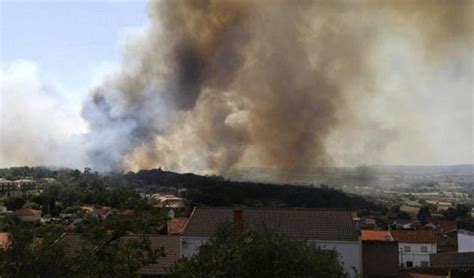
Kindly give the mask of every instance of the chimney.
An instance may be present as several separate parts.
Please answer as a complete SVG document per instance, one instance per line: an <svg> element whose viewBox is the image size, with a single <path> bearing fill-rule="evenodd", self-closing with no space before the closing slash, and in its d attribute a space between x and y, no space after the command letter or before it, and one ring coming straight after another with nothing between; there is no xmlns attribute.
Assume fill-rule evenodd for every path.
<svg viewBox="0 0 474 278"><path fill-rule="evenodd" d="M234 225L237 233L243 233L244 229L244 219L243 210L241 209L234 209Z"/></svg>

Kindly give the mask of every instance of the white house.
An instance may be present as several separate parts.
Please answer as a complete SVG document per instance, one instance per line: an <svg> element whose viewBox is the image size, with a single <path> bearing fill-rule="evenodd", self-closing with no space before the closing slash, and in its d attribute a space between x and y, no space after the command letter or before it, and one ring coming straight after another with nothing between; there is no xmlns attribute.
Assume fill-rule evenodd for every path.
<svg viewBox="0 0 474 278"><path fill-rule="evenodd" d="M458 232L457 236L458 250L459 253L474 252L474 232L472 232L467 230L459 229Z"/></svg>
<svg viewBox="0 0 474 278"><path fill-rule="evenodd" d="M425 267L430 266L430 254L434 254L437 253L437 236L435 232L430 230L420 230L416 231L400 230L391 230L390 232L393 238L398 241L399 253L399 260L402 267L410 268L413 267Z"/></svg>
<svg viewBox="0 0 474 278"><path fill-rule="evenodd" d="M220 225L226 221L233 222L236 228L240 230L267 231L284 234L293 237L302 238L319 246L323 249L337 251L348 277L359 277L362 273L362 251L361 242L350 211L319 210L285 209L266 209L248 208L236 210L232 208L195 208L187 223L182 236L182 251L184 257L189 257L197 253L200 246L212 237Z"/></svg>

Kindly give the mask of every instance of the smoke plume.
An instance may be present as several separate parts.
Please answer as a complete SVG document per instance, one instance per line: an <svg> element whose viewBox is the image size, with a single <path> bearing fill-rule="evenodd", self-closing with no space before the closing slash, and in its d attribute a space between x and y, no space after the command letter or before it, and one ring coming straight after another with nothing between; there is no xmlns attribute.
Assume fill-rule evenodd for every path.
<svg viewBox="0 0 474 278"><path fill-rule="evenodd" d="M89 123L86 148L93 167L104 170L132 169L161 166L178 171L189 170L207 173L225 173L233 167L244 164L255 164L298 172L317 166L328 166L334 164L334 133L355 137L362 122L376 132L369 142L381 150L397 132L378 125L378 121L366 122L363 117L365 104L378 93L379 85L376 79L375 50L389 35L404 38L422 56L433 63L454 49L472 49L473 33L471 21L473 1L318 1L177 0L173 1L152 1L149 5L150 24L144 37L128 46L120 72L93 91L81 114Z"/></svg>

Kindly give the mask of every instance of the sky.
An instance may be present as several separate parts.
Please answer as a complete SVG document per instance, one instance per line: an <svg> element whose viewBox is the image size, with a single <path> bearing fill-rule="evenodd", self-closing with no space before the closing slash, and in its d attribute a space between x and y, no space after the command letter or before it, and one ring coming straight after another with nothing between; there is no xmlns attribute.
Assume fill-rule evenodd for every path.
<svg viewBox="0 0 474 278"><path fill-rule="evenodd" d="M103 76L120 62L121 56L121 44L127 33L136 28L140 28L147 24L146 1L135 0L131 1L95 1L89 0L76 1L18 0L1 0L0 5L0 32L1 36L0 53L0 63L3 68L20 61L25 61L35 64L44 80L57 84L68 98L77 103L85 96L92 85L99 83Z"/></svg>
<svg viewBox="0 0 474 278"><path fill-rule="evenodd" d="M82 168L87 158L80 146L84 144L84 137L78 138L89 131L88 123L81 117L81 111L94 88L116 72L127 72L122 63L125 51L147 51L147 45L140 47L144 35L155 34L150 22L147 0L114 0L46 1L0 0L0 133L11 135L0 138L0 168L15 165L62 165ZM326 146L336 166L379 165L438 165L474 163L474 125L473 106L474 63L471 44L463 42L459 48L455 47L438 59L431 59L427 53L418 46L416 37L405 36L403 26L391 26L384 28L375 25L368 30L375 35L375 46L369 56L376 93L367 99L359 99L355 93L353 108L357 113L357 121L349 121L350 125L342 125L329 135ZM168 160L182 159L184 167L175 170L186 171L205 170L207 165L196 167L189 163L189 153L199 152L199 158L207 156L209 151L193 144L186 146L167 145L176 155ZM257 166L250 147L237 166ZM163 161L152 161L151 167L160 166ZM184 137L178 133L174 138L171 134L167 140ZM117 108L124 101L119 94ZM365 87L354 86L354 92ZM192 151L183 152L186 147ZM32 144L40 147L30 148Z"/></svg>

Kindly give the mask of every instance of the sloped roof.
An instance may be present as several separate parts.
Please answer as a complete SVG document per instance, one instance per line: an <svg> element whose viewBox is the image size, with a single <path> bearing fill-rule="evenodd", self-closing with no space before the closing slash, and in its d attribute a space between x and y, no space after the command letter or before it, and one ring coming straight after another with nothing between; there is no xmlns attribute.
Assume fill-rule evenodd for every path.
<svg viewBox="0 0 474 278"><path fill-rule="evenodd" d="M418 230L414 231L404 230L391 230L390 233L394 239L400 242L401 243L437 243L439 240L439 234L435 233L434 231L428 230Z"/></svg>
<svg viewBox="0 0 474 278"><path fill-rule="evenodd" d="M244 227L251 230L260 232L267 231L284 234L291 236L317 240L336 241L358 241L358 235L350 211L323 210L291 209L275 209L243 208ZM210 208L196 207L186 225L183 235L186 236L209 237L214 235L218 227L223 223L227 221L233 221L234 209L229 207L225 208L218 208L214 207Z"/></svg>
<svg viewBox="0 0 474 278"><path fill-rule="evenodd" d="M171 235L182 234L184 230L184 228L186 224L188 219L186 218L174 218L170 220L169 220L167 224L168 228L168 234Z"/></svg>
<svg viewBox="0 0 474 278"><path fill-rule="evenodd" d="M17 216L25 216L36 215L40 215L42 211L29 208L21 208L16 210L15 209L14 214Z"/></svg>
<svg viewBox="0 0 474 278"><path fill-rule="evenodd" d="M444 253L430 254L430 260L431 266L436 267L474 267L474 252L469 252L459 253Z"/></svg>
<svg viewBox="0 0 474 278"><path fill-rule="evenodd" d="M389 231L383 230L362 230L361 233L361 239L364 241L370 241L368 240L375 241L394 241L394 240Z"/></svg>
<svg viewBox="0 0 474 278"><path fill-rule="evenodd" d="M157 263L144 266L139 272L139 273L152 275L168 273L168 269L179 259L181 258L181 249L180 238L177 236L168 236L148 235L148 237L151 242L151 247L156 250L162 248L165 250L165 257L159 257ZM66 255L72 257L76 255L81 249L83 242L80 234L66 234L60 241L64 243ZM125 240L137 240L141 238L141 235L134 235L132 236L126 236L121 239Z"/></svg>

